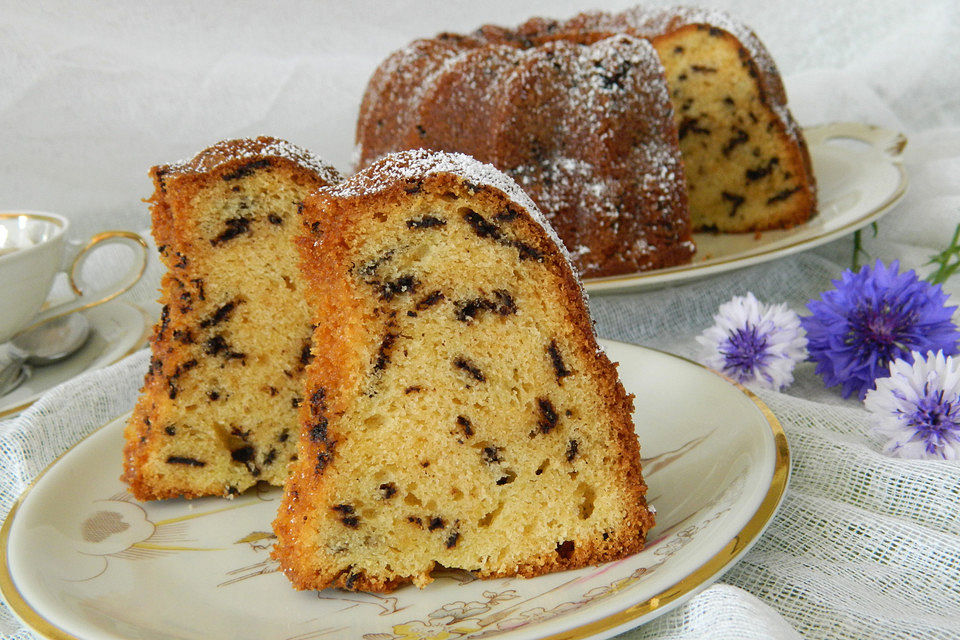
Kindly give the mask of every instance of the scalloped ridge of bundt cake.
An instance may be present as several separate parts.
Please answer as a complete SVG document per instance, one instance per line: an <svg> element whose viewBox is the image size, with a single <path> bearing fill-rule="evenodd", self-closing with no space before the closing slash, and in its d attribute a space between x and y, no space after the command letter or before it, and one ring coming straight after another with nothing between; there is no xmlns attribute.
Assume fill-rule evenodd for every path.
<svg viewBox="0 0 960 640"><path fill-rule="evenodd" d="M469 153L506 171L527 189L557 228L584 276L597 276L662 267L689 261L692 251L686 230L740 232L785 228L804 222L816 213L816 183L803 134L789 112L782 82L770 54L751 29L721 11L687 8L636 8L619 13L586 12L565 21L534 18L514 29L488 25L469 35L441 34L435 38L418 40L388 57L373 74L364 97L357 126L357 160L362 167L387 152L420 147ZM622 145L606 148L596 140L595 132L630 130L623 118L650 118L648 127L664 128L656 118L664 106L648 98L661 90L668 95L683 163L632 164ZM634 91L620 58L630 58L637 49L633 37L650 41L663 68L641 65L648 77L644 77L644 97L623 95ZM608 258L610 252L630 255L648 237L634 229L603 237L608 241L597 245L595 228L629 219L628 226L656 229L647 260ZM605 57L590 83L583 73L569 72L569 52L585 52L607 41ZM662 180L670 174L683 183L681 196L651 205L649 198L624 197L655 185L669 194L677 187ZM544 85L578 96L562 108L550 109L551 90ZM671 135L649 140L660 153L670 153ZM611 94L624 106L636 100L634 110L609 108ZM509 91L520 84L529 90L524 100ZM501 149L527 156L523 163L515 163ZM671 219L668 233L655 220ZM624 183L624 172L643 185ZM515 111L526 117L512 120L505 114ZM549 106L536 105L541 93ZM577 149L572 155L558 149Z"/></svg>
<svg viewBox="0 0 960 640"><path fill-rule="evenodd" d="M124 478L134 496L142 500L210 495L233 496L260 481L282 486L296 447L299 405L303 402L301 378L310 356L311 321L293 238L299 226L298 205L308 193L341 180L339 174L307 151L280 139L263 137L225 141L208 148L189 161L151 169L155 190L151 199L152 231L167 271L161 281L161 314L151 339L152 356L140 398L125 430Z"/></svg>
<svg viewBox="0 0 960 640"><path fill-rule="evenodd" d="M359 165L365 166L386 152L417 148L460 152L493 164L516 180L539 206L567 246L579 271L585 276L609 275L686 263L693 254L683 168L663 66L649 42L620 33L589 43L559 40L524 49L507 40L487 44L483 38L444 35L432 40L421 40L389 57L374 75L363 100L358 126Z"/></svg>
<svg viewBox="0 0 960 640"><path fill-rule="evenodd" d="M766 47L747 25L720 10L692 7L634 8L619 13L587 12L563 22L534 19L520 26L515 32L532 43L568 38L589 42L617 33L626 33L651 41L664 65L685 166L691 216L694 230L740 232L787 228L804 222L817 213L816 184L810 156L801 130L788 109L787 98L777 66Z"/></svg>
<svg viewBox="0 0 960 640"><path fill-rule="evenodd" d="M299 240L309 304L316 324L314 358L307 369L299 448L274 526L278 541L273 554L296 588L389 591L408 581L424 587L436 566L466 570L480 577L531 576L613 560L640 551L654 516L646 504L632 404L610 360L598 346L583 293L562 244L536 206L513 181L493 167L463 155L414 150L389 155L339 185L321 190L304 202L305 235Z"/></svg>

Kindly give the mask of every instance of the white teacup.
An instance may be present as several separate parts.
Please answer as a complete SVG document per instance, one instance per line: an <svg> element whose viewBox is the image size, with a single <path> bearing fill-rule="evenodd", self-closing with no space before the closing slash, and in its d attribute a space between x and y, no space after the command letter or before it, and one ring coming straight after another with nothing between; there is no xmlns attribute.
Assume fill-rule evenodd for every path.
<svg viewBox="0 0 960 640"><path fill-rule="evenodd" d="M58 214L30 211L0 212L0 344L9 340L22 331L50 319L95 306L114 298L127 290L140 279L147 265L147 244L138 234L125 231L107 231L97 234L85 243L65 240L70 221ZM118 243L133 248L135 256L122 278L110 284L79 282L83 265L94 247ZM49 294L55 275L61 271L66 271L76 299L40 311Z"/></svg>

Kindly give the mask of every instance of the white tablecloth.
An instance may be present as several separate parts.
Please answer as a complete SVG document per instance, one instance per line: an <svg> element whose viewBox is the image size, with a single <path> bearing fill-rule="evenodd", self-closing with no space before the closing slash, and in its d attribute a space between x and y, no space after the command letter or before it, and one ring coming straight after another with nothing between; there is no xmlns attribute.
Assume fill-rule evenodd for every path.
<svg viewBox="0 0 960 640"><path fill-rule="evenodd" d="M365 2L128 3L5 2L0 12L0 208L50 209L71 217L77 238L107 227L147 230L148 167L187 157L216 140L268 133L306 146L346 171L350 166L356 110L369 73L386 54L415 37L445 30L468 30L485 22L514 24L533 14L566 16L588 7L572 2ZM674 611L622 636L626 638L960 638L960 465L886 458L861 405L823 387L811 364L802 364L786 393L760 393L785 427L793 455L792 481L780 512L757 545L717 583ZM715 2L751 24L770 49L784 74L794 114L804 126L835 120L870 122L906 132L910 140L904 160L912 186L901 204L880 222L878 235L863 234L868 254L926 272L928 256L945 245L960 219L960 15L953 0L919 3L818 0L785 5L756 0ZM723 301L750 290L766 302L785 302L800 313L850 262L852 245L849 236L813 251L705 281L647 293L592 298L591 305L600 335L694 356L697 336ZM105 370L87 374L52 391L20 416L0 423L0 518L23 489L48 463L96 426L132 408L148 358L143 351ZM142 303L154 299L160 271L155 258L145 280L126 297ZM32 637L1 604L0 631L5 637ZM945 288L960 303L959 276ZM616 10L632 3L610 1L598 5Z"/></svg>

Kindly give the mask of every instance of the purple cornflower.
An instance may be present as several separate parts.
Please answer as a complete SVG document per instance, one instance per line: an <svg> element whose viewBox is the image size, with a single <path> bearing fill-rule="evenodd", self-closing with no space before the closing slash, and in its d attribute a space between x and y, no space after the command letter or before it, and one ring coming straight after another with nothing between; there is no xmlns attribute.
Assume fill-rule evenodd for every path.
<svg viewBox="0 0 960 640"><path fill-rule="evenodd" d="M868 392L864 401L865 408L876 416L875 430L889 439L885 448L886 453L905 458L936 458L948 460L960 460L960 362L952 357L945 357L942 351L936 354L928 353L926 359L914 351L911 363L899 358L889 365L889 377L877 380L876 388Z"/></svg>
<svg viewBox="0 0 960 640"><path fill-rule="evenodd" d="M702 333L696 340L704 347L703 362L712 369L719 371L742 383L755 383L763 387L779 390L792 383L794 365L806 357L806 339L801 335L799 316L784 305L766 305L758 301L751 292L744 296L736 297L720 306L714 320L716 324Z"/></svg>
<svg viewBox="0 0 960 640"><path fill-rule="evenodd" d="M899 264L895 260L888 269L878 260L873 267L865 266L856 274L847 270L833 283L836 289L823 293L820 300L811 300L806 307L813 314L800 320L807 334L810 357L816 364L816 373L822 376L827 387L842 385L842 396L847 397L856 391L862 400L877 378L889 375L888 364L899 358L910 361L912 352L942 351L947 355L955 355L960 332L950 319L956 307L945 307L947 296L941 288L920 280L913 270L898 274Z"/></svg>

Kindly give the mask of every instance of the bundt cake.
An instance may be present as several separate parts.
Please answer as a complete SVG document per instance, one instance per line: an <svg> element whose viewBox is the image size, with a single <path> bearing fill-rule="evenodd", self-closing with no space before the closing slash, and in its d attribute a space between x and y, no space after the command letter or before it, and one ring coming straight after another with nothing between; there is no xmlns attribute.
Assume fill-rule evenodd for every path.
<svg viewBox="0 0 960 640"><path fill-rule="evenodd" d="M559 240L530 199L505 174L464 155L413 150L389 155L341 184L319 191L304 202L305 235L300 241L308 300L316 325L314 358L307 369L299 448L274 526L278 540L273 554L297 589L334 587L385 592L407 582L425 586L435 565L471 571L480 577L530 576L612 560L639 551L654 518L645 501L637 440L632 423L632 397L626 394L613 365L597 345L583 295Z"/></svg>
<svg viewBox="0 0 960 640"><path fill-rule="evenodd" d="M636 8L618 14L587 12L564 22L535 17L514 30L488 25L467 36L448 34L417 41L388 57L375 71L365 92L357 127L358 165L365 166L387 152L416 147L466 152L494 164L515 178L542 208L563 238L583 276L600 276L668 266L688 261L693 253L687 229L738 232L783 228L804 222L816 212L815 181L803 135L787 109L782 82L769 53L751 30L717 10ZM683 163L677 161L672 130L660 120L668 110L676 128ZM661 64L650 61L635 39L650 41ZM657 100L662 93L669 95L670 105Z"/></svg>
<svg viewBox="0 0 960 640"><path fill-rule="evenodd" d="M187 162L152 168L151 175L156 189L151 201L153 233L166 268L160 295L162 311L151 340L152 356L141 395L125 431L124 479L138 499L238 494L260 480L282 486L296 447L299 405L303 402L301 376L310 358L311 322L293 238L299 226L298 205L308 193L339 181L337 172L302 149L284 141L264 137L220 142Z"/></svg>

